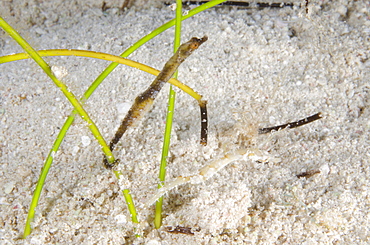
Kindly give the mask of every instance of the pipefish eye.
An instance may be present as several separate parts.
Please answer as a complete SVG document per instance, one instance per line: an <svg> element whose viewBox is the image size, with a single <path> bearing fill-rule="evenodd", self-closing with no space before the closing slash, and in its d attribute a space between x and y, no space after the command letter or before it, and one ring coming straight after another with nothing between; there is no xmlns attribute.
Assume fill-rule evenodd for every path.
<svg viewBox="0 0 370 245"><path fill-rule="evenodd" d="M193 50L198 48L199 47L199 43L197 42L193 42L192 44L191 42L190 48L193 49Z"/></svg>

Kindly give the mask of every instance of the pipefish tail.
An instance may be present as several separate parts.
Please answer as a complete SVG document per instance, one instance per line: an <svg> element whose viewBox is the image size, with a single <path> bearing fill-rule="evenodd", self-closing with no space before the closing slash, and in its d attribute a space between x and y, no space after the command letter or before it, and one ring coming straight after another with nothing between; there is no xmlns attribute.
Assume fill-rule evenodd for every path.
<svg viewBox="0 0 370 245"><path fill-rule="evenodd" d="M137 123L151 108L155 99L162 88L173 75L178 68L185 60L188 57L203 43L209 39L206 35L202 38L193 37L187 42L181 45L180 46L177 51L166 63L160 73L146 90L137 97L134 102L111 141L109 147L112 152L114 148L128 128L137 124ZM201 145L207 145L207 118L206 101L202 100L198 100L201 112ZM104 157L103 163L106 168L110 169L116 165L117 161L111 163Z"/></svg>

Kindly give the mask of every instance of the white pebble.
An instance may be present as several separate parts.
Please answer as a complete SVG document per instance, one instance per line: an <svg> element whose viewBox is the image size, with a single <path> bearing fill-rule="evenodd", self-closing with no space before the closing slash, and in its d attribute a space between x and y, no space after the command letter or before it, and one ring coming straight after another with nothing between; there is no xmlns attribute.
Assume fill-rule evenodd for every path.
<svg viewBox="0 0 370 245"><path fill-rule="evenodd" d="M87 136L82 136L81 139L82 145L85 147L90 145L91 143L91 139Z"/></svg>
<svg viewBox="0 0 370 245"><path fill-rule="evenodd" d="M54 74L59 80L63 78L68 75L68 72L66 68L61 66L52 66L51 69Z"/></svg>
<svg viewBox="0 0 370 245"><path fill-rule="evenodd" d="M78 152L80 149L80 147L78 146L74 146L72 150L72 155L75 156Z"/></svg>
<svg viewBox="0 0 370 245"><path fill-rule="evenodd" d="M115 219L117 223L118 224L126 224L127 222L126 216L121 214L120 214L116 216L115 215Z"/></svg>
<svg viewBox="0 0 370 245"><path fill-rule="evenodd" d="M343 16L346 16L347 12L347 7L343 5L339 5L336 9L339 14Z"/></svg>
<svg viewBox="0 0 370 245"><path fill-rule="evenodd" d="M148 245L160 245L161 243L159 241L155 240L151 240L146 243Z"/></svg>
<svg viewBox="0 0 370 245"><path fill-rule="evenodd" d="M5 184L4 187L4 192L5 194L9 194L13 191L15 183L16 182L9 182Z"/></svg>
<svg viewBox="0 0 370 245"><path fill-rule="evenodd" d="M324 175L328 175L330 171L330 168L328 164L324 164L326 165L322 165L320 168L320 172Z"/></svg>

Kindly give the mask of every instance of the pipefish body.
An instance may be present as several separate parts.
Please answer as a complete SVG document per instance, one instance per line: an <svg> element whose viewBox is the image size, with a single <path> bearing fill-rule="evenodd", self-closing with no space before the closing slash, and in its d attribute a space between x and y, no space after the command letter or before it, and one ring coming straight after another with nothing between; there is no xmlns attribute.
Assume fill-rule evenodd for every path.
<svg viewBox="0 0 370 245"><path fill-rule="evenodd" d="M173 75L178 68L185 60L188 57L203 43L209 39L206 35L202 38L193 37L187 42L181 45L180 46L177 51L164 66L160 73L146 90L143 92L135 99L134 103L123 120L114 137L111 141L109 146L111 151L113 151L115 146L130 126L134 126L151 108L155 99L162 88ZM199 104L201 112L201 144L206 145L207 143L207 118L206 101L200 99ZM104 157L103 163L106 168L110 169L116 165L117 161L111 163Z"/></svg>

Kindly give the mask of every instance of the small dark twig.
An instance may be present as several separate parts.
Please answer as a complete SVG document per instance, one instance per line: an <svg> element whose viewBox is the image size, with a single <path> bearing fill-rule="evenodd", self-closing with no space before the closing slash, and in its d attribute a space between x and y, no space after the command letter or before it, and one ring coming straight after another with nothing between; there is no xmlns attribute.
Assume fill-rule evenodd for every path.
<svg viewBox="0 0 370 245"><path fill-rule="evenodd" d="M277 126L265 128L260 128L258 131L259 134L265 134L269 133L273 131L278 131L287 128L296 128L312 122L322 118L321 112L317 113L304 119L302 119L298 121L285 124Z"/></svg>
<svg viewBox="0 0 370 245"><path fill-rule="evenodd" d="M165 227L164 226L166 232L172 233L179 234L194 235L194 232L192 230L196 231L197 232L201 230L199 228L195 229L190 228L192 227L187 227L177 226L175 227L169 226Z"/></svg>
<svg viewBox="0 0 370 245"><path fill-rule="evenodd" d="M288 3L284 2L276 3L256 2L252 2L232 1L227 1L217 5L218 6L228 6L241 8L252 9L274 8L293 7L293 3ZM206 3L210 1L182 1L183 5L201 5ZM171 3L173 2L167 2L164 4L169 5L173 4Z"/></svg>
<svg viewBox="0 0 370 245"><path fill-rule="evenodd" d="M301 178L308 178L312 177L312 176L320 173L320 170L311 170L309 171L303 172L299 174L296 175L296 177Z"/></svg>

